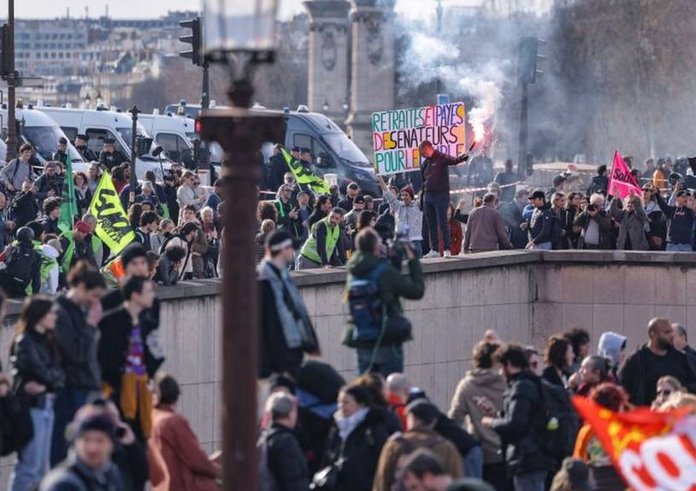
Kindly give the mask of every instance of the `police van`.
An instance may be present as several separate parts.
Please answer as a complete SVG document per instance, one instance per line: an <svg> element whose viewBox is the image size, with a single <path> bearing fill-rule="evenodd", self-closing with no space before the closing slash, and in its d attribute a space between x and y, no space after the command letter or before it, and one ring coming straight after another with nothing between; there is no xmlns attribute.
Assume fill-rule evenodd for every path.
<svg viewBox="0 0 696 491"><path fill-rule="evenodd" d="M29 105L27 108L16 108L15 116L19 130L18 143L30 143L36 151L36 157L43 164L52 159L53 154L56 150L61 137L68 138L52 118ZM87 172L88 165L69 141L68 150L72 163L73 171ZM7 108L4 104L0 110L0 117L2 121L2 130L5 135L8 128Z"/></svg>
<svg viewBox="0 0 696 491"><path fill-rule="evenodd" d="M286 129L284 145L288 150L293 147L308 148L314 157L314 168L318 175L333 174L338 175L338 182L341 187L345 187L348 182L357 182L363 192L376 196L382 196L372 163L339 126L326 116L320 113L310 112L308 107L304 105L299 105L296 111L291 111L287 108L281 110L270 110L260 106L253 106L251 111L283 116L286 122ZM263 150L264 160L269 161L272 145L265 145ZM200 106L187 104L186 109L192 111L200 110ZM225 108L219 107L211 111Z"/></svg>
<svg viewBox="0 0 696 491"><path fill-rule="evenodd" d="M99 154L103 147L105 139L113 139L115 143L115 148L124 154L127 159L131 160L132 124L132 120L129 114L99 108L95 110L87 109L65 108L41 106L35 108L53 119L68 136L72 142L79 133L88 136L88 148ZM151 170L161 178L164 171L169 169L171 162L164 156L152 156L151 149L148 153L138 156L136 162L136 174L139 179L143 179L146 171ZM145 141L152 140L150 136L142 125L137 123L137 136Z"/></svg>
<svg viewBox="0 0 696 491"><path fill-rule="evenodd" d="M153 137L155 144L162 147L167 157L174 161L179 161L188 167L193 166L193 146L192 139L197 138L195 130L195 121L191 118L174 116L173 114L159 115L156 110L151 114L140 114L138 119L148 133Z"/></svg>

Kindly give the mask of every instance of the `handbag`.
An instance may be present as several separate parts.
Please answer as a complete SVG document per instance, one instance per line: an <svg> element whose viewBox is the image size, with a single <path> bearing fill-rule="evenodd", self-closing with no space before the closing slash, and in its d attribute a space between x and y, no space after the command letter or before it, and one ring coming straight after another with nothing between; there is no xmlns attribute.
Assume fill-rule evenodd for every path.
<svg viewBox="0 0 696 491"><path fill-rule="evenodd" d="M383 342L393 344L400 344L413 339L412 332L412 324L404 315L398 314L394 314L387 317L384 329Z"/></svg>
<svg viewBox="0 0 696 491"><path fill-rule="evenodd" d="M0 426L2 433L2 445L0 449L0 456L6 456L23 448L30 442L34 435L34 430L28 403L23 397L19 396L16 394L9 394L0 400L1 421Z"/></svg>

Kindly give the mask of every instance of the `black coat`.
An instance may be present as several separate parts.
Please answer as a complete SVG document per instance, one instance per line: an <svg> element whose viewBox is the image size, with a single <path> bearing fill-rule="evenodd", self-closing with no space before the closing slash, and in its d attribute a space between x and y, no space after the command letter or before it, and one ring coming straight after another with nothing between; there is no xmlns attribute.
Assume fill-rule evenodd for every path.
<svg viewBox="0 0 696 491"><path fill-rule="evenodd" d="M508 470L513 476L537 470L547 470L547 459L542 450L544 428L546 423L542 406L542 398L539 379L532 373L524 371L510 377L508 381L508 388L504 394L504 406L502 417L494 419L492 427L500 436L505 452L505 457Z"/></svg>
<svg viewBox="0 0 696 491"><path fill-rule="evenodd" d="M33 330L27 330L15 338L10 348L10 362L14 384L14 391L23 394L31 407L43 404L44 394L30 396L23 391L24 386L29 382L36 382L46 387L46 393L52 393L63 386L65 381L65 375L61 366L60 355L48 338L46 334L41 334Z"/></svg>
<svg viewBox="0 0 696 491"><path fill-rule="evenodd" d="M80 307L66 297L62 295L56 299L58 315L55 330L56 341L62 355L62 365L66 375L66 387L90 390L100 390L99 364L97 358L97 339L98 331L96 326L92 326L87 323L86 316Z"/></svg>
<svg viewBox="0 0 696 491"><path fill-rule="evenodd" d="M551 384L561 387L565 387L565 383L554 367L549 366L544 369L542 374L542 378Z"/></svg>
<svg viewBox="0 0 696 491"><path fill-rule="evenodd" d="M14 218L17 228L21 227L32 221L36 220L39 211L39 207L36 198L32 192L28 192L24 193L21 193L14 201L12 205L12 215Z"/></svg>
<svg viewBox="0 0 696 491"><path fill-rule="evenodd" d="M113 388L116 394L120 393L121 378L126 367L126 359L129 346L129 339L133 326L131 316L123 307L106 315L99 324L100 336L98 348L98 358L101 370L101 379ZM149 377L152 378L164 360L151 351L150 345L147 341L148 337L154 333L155 329L147 323L141 323L141 339L143 347L145 368Z"/></svg>
<svg viewBox="0 0 696 491"><path fill-rule="evenodd" d="M337 427L333 427L328 438L328 444L324 460L324 465L328 465L342 456L344 460L343 465L339 474L338 483L335 491L371 491L380 453L389 435L384 417L385 413L380 410L371 409L361 424L351 432L345 442L341 440Z"/></svg>
<svg viewBox="0 0 696 491"><path fill-rule="evenodd" d="M101 151L99 157L99 161L102 167L109 171L121 164L127 160L126 156L118 150L114 150L113 154L105 151Z"/></svg>
<svg viewBox="0 0 696 491"><path fill-rule="evenodd" d="M300 446L295 432L289 428L279 424L275 424L263 435L267 445L267 457L268 467L278 487L278 491L307 491L309 487L309 473L306 460Z"/></svg>

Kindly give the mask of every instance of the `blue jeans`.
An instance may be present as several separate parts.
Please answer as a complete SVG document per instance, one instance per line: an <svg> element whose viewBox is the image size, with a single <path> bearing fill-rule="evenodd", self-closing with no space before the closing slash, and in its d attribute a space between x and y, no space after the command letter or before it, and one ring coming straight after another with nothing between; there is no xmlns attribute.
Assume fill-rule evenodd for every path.
<svg viewBox="0 0 696 491"><path fill-rule="evenodd" d="M439 237L439 233L442 233L444 250L450 250L451 244L450 228L447 219L447 212L450 202L449 193L445 192L426 192L424 196L424 212L427 219L429 231L430 249L434 251L438 251Z"/></svg>
<svg viewBox="0 0 696 491"><path fill-rule="evenodd" d="M552 250L552 243L550 242L546 242L538 244L535 247L535 249L542 250Z"/></svg>
<svg viewBox="0 0 696 491"><path fill-rule="evenodd" d="M423 254L423 250L422 241L418 240L419 241L411 241L410 243L413 248L416 258L422 258Z"/></svg>
<svg viewBox="0 0 696 491"><path fill-rule="evenodd" d="M401 373L404 369L404 355L402 345L390 345L388 346L380 346L375 352L374 348L357 348L358 368L359 374L363 374L369 372L379 373L386 378L392 373L398 372Z"/></svg>
<svg viewBox="0 0 696 491"><path fill-rule="evenodd" d="M67 444L65 437L65 431L67 426L73 419L77 410L87 402L90 391L84 389L72 388L64 388L57 391L54 408L54 422L52 435L50 459L51 468L55 466L63 460L66 456Z"/></svg>
<svg viewBox="0 0 696 491"><path fill-rule="evenodd" d="M666 247L666 251L669 252L693 252L693 248L691 244L683 244L671 243L667 243Z"/></svg>
<svg viewBox="0 0 696 491"><path fill-rule="evenodd" d="M463 459L463 465L464 475L468 478L483 479L483 454L480 446L476 446L471 449Z"/></svg>
<svg viewBox="0 0 696 491"><path fill-rule="evenodd" d="M543 470L539 470L513 476L514 488L515 491L545 491L545 484L547 471Z"/></svg>
<svg viewBox="0 0 696 491"><path fill-rule="evenodd" d="M34 437L18 454L18 460L11 474L8 489L12 491L22 491L33 490L38 486L48 469L54 419L53 402L53 395L47 395L45 407L41 408L31 408L30 412L33 425Z"/></svg>

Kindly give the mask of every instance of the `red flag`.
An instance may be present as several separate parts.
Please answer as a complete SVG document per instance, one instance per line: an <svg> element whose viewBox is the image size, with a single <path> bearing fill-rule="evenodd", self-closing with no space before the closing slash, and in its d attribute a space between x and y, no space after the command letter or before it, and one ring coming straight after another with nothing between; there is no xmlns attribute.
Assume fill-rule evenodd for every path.
<svg viewBox="0 0 696 491"><path fill-rule="evenodd" d="M609 194L622 199L630 195L632 189L639 197L642 193L642 190L638 183L637 179L633 175L621 156L620 152L616 151L615 153L609 181L608 195Z"/></svg>
<svg viewBox="0 0 696 491"><path fill-rule="evenodd" d="M581 416L592 428L619 472L634 491L696 491L696 417L688 416L690 409L686 408L664 413L652 411L648 408L641 408L625 413L615 413L581 397L573 397L573 403Z"/></svg>

